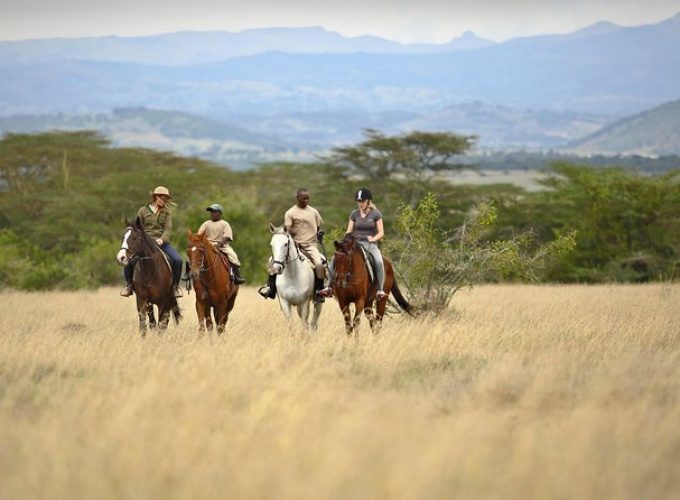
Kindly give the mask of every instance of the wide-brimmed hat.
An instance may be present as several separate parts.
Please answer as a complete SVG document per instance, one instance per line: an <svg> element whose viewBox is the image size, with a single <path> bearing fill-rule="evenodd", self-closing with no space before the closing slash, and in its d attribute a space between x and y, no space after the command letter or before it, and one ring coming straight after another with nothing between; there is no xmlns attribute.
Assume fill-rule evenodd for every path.
<svg viewBox="0 0 680 500"><path fill-rule="evenodd" d="M149 194L154 195L164 195L168 197L168 198L172 198L171 197L169 190L164 186L158 186Z"/></svg>
<svg viewBox="0 0 680 500"><path fill-rule="evenodd" d="M206 211L211 211L209 212L216 211L223 213L224 211L224 209L222 205L215 203L206 208Z"/></svg>
<svg viewBox="0 0 680 500"><path fill-rule="evenodd" d="M369 189L365 188L361 188L356 192L355 197L355 201L361 201L372 200L372 193Z"/></svg>

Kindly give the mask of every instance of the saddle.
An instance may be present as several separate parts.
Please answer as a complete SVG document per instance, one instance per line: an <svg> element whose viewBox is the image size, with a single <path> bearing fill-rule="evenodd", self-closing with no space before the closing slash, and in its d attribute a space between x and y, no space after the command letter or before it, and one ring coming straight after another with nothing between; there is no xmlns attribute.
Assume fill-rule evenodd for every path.
<svg viewBox="0 0 680 500"><path fill-rule="evenodd" d="M233 268L233 264L229 261L227 255L223 252L221 250L217 249L217 250L222 262L229 273L229 275L232 281L234 280Z"/></svg>
<svg viewBox="0 0 680 500"><path fill-rule="evenodd" d="M312 269L315 269L314 263L313 263L312 259L307 251L303 248L299 246L297 246L298 251L303 255L308 263ZM327 267L327 263L325 258L322 254L321 258L322 262L321 263L325 268Z"/></svg>
<svg viewBox="0 0 680 500"><path fill-rule="evenodd" d="M161 254L163 257L163 259L171 273L172 273L172 267L168 256L161 248Z"/></svg>

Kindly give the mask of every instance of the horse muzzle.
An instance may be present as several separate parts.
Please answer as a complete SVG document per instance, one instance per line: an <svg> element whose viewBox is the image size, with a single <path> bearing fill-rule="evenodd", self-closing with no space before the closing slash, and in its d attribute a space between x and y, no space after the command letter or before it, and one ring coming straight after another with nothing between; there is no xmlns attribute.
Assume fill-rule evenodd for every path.
<svg viewBox="0 0 680 500"><path fill-rule="evenodd" d="M127 253L124 249L121 249L118 253L116 258L117 262L120 266L124 266L128 264L130 259L128 258Z"/></svg>

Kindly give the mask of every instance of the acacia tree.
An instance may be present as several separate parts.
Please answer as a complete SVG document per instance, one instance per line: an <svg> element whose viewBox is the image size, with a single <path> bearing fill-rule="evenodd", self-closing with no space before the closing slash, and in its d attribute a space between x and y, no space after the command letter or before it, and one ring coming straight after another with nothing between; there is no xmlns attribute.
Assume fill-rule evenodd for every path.
<svg viewBox="0 0 680 500"><path fill-rule="evenodd" d="M348 168L355 173L374 181L384 181L396 174L401 174L409 180L421 181L432 172L448 170L458 170L466 168L456 161L460 155L464 154L475 144L476 136L465 136L447 132L428 132L414 131L395 136L387 136L376 129L364 129L365 140L355 146L335 147L327 159L331 164Z"/></svg>

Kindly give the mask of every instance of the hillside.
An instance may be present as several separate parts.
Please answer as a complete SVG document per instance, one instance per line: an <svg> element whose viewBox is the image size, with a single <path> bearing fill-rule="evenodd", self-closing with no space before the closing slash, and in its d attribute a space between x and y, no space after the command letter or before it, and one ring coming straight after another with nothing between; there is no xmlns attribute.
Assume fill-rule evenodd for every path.
<svg viewBox="0 0 680 500"><path fill-rule="evenodd" d="M141 147L174 152L178 154L205 159L237 168L251 167L255 163L272 159L299 159L299 148L276 137L261 134L190 113L139 108L115 109L109 113L73 115L43 115L39 116L23 115L0 118L0 132L23 133L43 132L53 130L73 131L78 130L95 130L108 138L114 146Z"/></svg>
<svg viewBox="0 0 680 500"><path fill-rule="evenodd" d="M655 156L680 155L680 99L660 105L655 108L615 122L592 134L571 143L566 149L581 154L613 154Z"/></svg>

